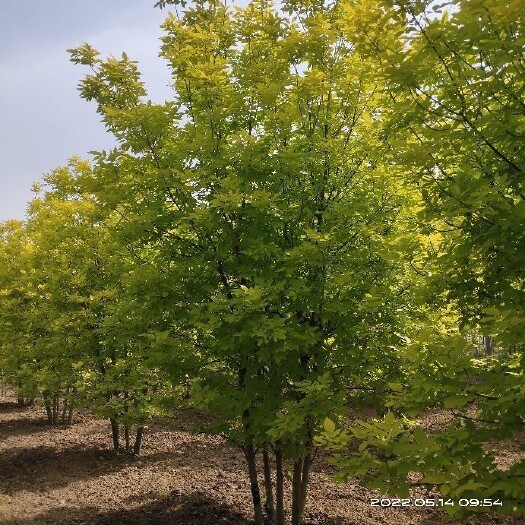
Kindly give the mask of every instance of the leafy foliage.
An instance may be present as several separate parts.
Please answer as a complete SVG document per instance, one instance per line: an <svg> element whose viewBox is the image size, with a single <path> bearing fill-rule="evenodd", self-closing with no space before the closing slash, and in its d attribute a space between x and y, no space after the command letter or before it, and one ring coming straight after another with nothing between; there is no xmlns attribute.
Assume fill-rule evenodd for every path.
<svg viewBox="0 0 525 525"><path fill-rule="evenodd" d="M277 474L277 524L284 524L282 488L283 460L293 463L292 524L301 523L314 448L320 445L334 450L340 478L359 477L364 485L404 495L415 482L450 498L500 498L505 504L487 510L523 512L523 461L501 471L487 444L524 430L524 225L523 150L524 120L523 1L458 0L439 5L427 1L389 0L330 2L283 2L279 10L268 0L255 0L240 8L199 0L157 2L156 7L177 6L164 22L161 54L172 74L173 99L162 104L149 102L137 63L124 54L105 59L88 43L71 50L71 61L90 70L79 86L81 97L97 103L97 110L118 145L111 151L93 152L92 163L76 159L45 177L45 190L31 203L27 223L5 222L0 233L0 322L2 371L24 396L65 397L69 403L86 403L111 420L115 448L119 448L119 424L124 424L127 450L131 424L142 428L159 409L158 399L181 402L210 414L206 431L222 434L242 447L246 456L257 525L263 522L255 454L262 449L266 468L270 450L275 454ZM348 409L371 405L384 415L342 428ZM477 356L471 343L476 333L492 337L500 350L495 355ZM437 410L447 414L449 425L432 432L424 427L424 413Z"/></svg>

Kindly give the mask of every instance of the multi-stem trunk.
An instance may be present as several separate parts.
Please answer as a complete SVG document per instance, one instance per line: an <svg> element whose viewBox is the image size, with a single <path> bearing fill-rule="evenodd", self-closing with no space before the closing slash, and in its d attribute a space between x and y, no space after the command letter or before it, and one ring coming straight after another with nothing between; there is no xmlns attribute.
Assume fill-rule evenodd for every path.
<svg viewBox="0 0 525 525"><path fill-rule="evenodd" d="M300 502L301 480L303 463L303 459L299 458L298 460L294 461L293 468L292 491L292 525L300 525L301 521L300 508Z"/></svg>
<svg viewBox="0 0 525 525"><path fill-rule="evenodd" d="M68 387L67 416L64 422L69 426L72 424L74 408L73 405L73 397L76 393L76 389L77 388L73 387L70 390Z"/></svg>
<svg viewBox="0 0 525 525"><path fill-rule="evenodd" d="M52 411L51 406L51 399L50 399L48 394L44 393L44 404L47 416L48 421L49 425L53 423Z"/></svg>
<svg viewBox="0 0 525 525"><path fill-rule="evenodd" d="M283 462L282 451L278 443L275 451L276 471L276 525L285 525L284 498L284 477Z"/></svg>
<svg viewBox="0 0 525 525"><path fill-rule="evenodd" d="M311 450L308 450L305 456L300 458L294 462L292 494L292 525L301 525L304 515L309 477L312 460Z"/></svg>
<svg viewBox="0 0 525 525"><path fill-rule="evenodd" d="M245 440L243 448L247 464L254 511L255 525L264 525L263 508L261 502L256 459L256 453L253 442L253 438L251 434L251 426L249 422L250 413L248 409L244 409L242 415L243 425L247 436ZM247 372L245 367L241 367L238 372L238 386L239 390L244 390Z"/></svg>
<svg viewBox="0 0 525 525"><path fill-rule="evenodd" d="M62 424L66 424L66 416L68 409L69 401L68 403L67 397L69 393L69 388L67 388L66 391L66 395L63 400L62 412L61 415L60 420Z"/></svg>
<svg viewBox="0 0 525 525"><path fill-rule="evenodd" d="M54 395L52 399L52 408L51 406L52 414L52 423L53 425L57 425L59 420L59 399L58 395Z"/></svg>
<svg viewBox="0 0 525 525"><path fill-rule="evenodd" d="M124 426L125 445L125 449L127 453L130 453L131 452L130 447L130 429L129 424L126 423Z"/></svg>
<svg viewBox="0 0 525 525"><path fill-rule="evenodd" d="M128 455L131 451L130 446L130 427L128 422L127 421L124 425L125 448L127 454L128 452ZM125 415L126 416L127 416L128 410L128 404L129 394L127 391L124 393L125 405L124 409Z"/></svg>
<svg viewBox="0 0 525 525"><path fill-rule="evenodd" d="M263 457L264 478L265 488L265 505L264 505L267 517L269 521L272 525L275 523L275 510L273 494L273 488L271 470L271 466L270 457L267 444L264 448L262 453Z"/></svg>
<svg viewBox="0 0 525 525"><path fill-rule="evenodd" d="M262 508L258 479L256 459L256 453L252 442L249 439L244 446L244 450L247 463L251 490L253 507L254 509L255 525L264 525L263 506Z"/></svg>
<svg viewBox="0 0 525 525"><path fill-rule="evenodd" d="M111 427L112 433L112 437L114 450L117 454L118 453L120 449L119 438L119 426L118 421L114 418L110 418Z"/></svg>
<svg viewBox="0 0 525 525"><path fill-rule="evenodd" d="M133 451L134 455L139 455L141 448L142 440L144 432L144 427L142 426L137 428L136 438L135 441Z"/></svg>
<svg viewBox="0 0 525 525"><path fill-rule="evenodd" d="M307 493L308 485L309 481L310 469L312 462L312 456L309 451L303 460L301 483L299 498L300 498L299 505L299 519L302 520L304 515L306 502Z"/></svg>
<svg viewBox="0 0 525 525"><path fill-rule="evenodd" d="M69 426L72 425L73 417L73 406L70 402L69 406L67 420L66 424Z"/></svg>

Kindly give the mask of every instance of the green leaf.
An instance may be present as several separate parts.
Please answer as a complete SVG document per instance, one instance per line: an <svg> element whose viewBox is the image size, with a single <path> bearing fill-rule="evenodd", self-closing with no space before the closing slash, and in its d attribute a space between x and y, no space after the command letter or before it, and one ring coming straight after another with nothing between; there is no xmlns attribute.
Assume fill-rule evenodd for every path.
<svg viewBox="0 0 525 525"><path fill-rule="evenodd" d="M332 434L333 434L336 428L335 424L331 419L327 418L325 418L323 422L323 426L327 433Z"/></svg>

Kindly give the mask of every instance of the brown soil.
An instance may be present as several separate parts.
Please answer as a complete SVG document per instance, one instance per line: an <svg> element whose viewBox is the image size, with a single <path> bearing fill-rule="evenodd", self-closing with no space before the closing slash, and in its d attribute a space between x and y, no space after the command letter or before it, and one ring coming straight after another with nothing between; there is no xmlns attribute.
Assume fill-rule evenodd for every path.
<svg viewBox="0 0 525 525"><path fill-rule="evenodd" d="M53 428L48 426L41 407L19 408L12 398L0 398L0 523L7 525L39 524L136 525L246 525L252 524L248 481L242 453L220 438L192 434L187 431L174 431L161 426L153 426L146 432L142 454L139 458L116 458L110 448L109 424L85 414L79 415L75 424L68 428ZM312 525L432 525L469 523L482 525L524 523L512 518L482 517L459 520L449 518L434 509L405 508L401 509L371 507L370 498L379 495L352 483L340 485L331 482L328 470L318 465L314 469L307 507L307 524Z"/></svg>

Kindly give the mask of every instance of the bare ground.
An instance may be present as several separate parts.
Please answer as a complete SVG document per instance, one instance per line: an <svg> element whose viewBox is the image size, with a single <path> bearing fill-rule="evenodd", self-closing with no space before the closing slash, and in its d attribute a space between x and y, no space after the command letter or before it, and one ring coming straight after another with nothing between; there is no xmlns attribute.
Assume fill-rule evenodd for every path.
<svg viewBox="0 0 525 525"><path fill-rule="evenodd" d="M242 453L220 438L193 434L187 431L175 431L159 426L152 426L146 434L140 458L117 458L112 454L108 423L84 414L79 415L75 424L68 428L53 428L48 426L41 407L19 408L12 398L0 397L0 523L6 525L40 524L133 525L251 525L250 492ZM452 519L434 509L408 508L400 509L371 507L370 498L379 495L354 483L343 485L333 483L326 468L317 465L312 474L312 481L307 506L307 524L312 525L453 525L464 523L480 525L525 523L520 518L479 516L465 520Z"/></svg>

